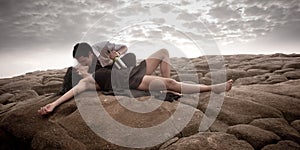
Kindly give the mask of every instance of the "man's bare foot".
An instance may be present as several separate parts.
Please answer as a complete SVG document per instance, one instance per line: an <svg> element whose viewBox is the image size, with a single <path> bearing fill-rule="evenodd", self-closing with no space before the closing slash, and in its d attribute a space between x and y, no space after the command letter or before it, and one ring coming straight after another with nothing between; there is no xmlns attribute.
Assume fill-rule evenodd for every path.
<svg viewBox="0 0 300 150"><path fill-rule="evenodd" d="M46 105L45 106L40 108L38 111L39 114L41 115L45 115L51 113L54 109L55 108L54 104L51 103Z"/></svg>
<svg viewBox="0 0 300 150"><path fill-rule="evenodd" d="M226 92L230 91L232 87L233 81L232 79L228 80L227 82L219 84L213 85L212 86L212 91L217 94L224 92Z"/></svg>

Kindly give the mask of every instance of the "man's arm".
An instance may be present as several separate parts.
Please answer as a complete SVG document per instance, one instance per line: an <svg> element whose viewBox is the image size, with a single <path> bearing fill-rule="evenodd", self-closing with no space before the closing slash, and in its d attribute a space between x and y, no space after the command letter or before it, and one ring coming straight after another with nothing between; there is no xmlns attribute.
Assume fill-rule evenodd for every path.
<svg viewBox="0 0 300 150"><path fill-rule="evenodd" d="M109 56L111 59L115 59L113 58L118 57L126 53L128 49L126 45L117 44L111 43L107 43L111 45L107 46L112 48L112 52L111 50Z"/></svg>
<svg viewBox="0 0 300 150"><path fill-rule="evenodd" d="M116 50L119 54L120 55L122 55L126 53L128 49L126 45L122 45L120 49Z"/></svg>

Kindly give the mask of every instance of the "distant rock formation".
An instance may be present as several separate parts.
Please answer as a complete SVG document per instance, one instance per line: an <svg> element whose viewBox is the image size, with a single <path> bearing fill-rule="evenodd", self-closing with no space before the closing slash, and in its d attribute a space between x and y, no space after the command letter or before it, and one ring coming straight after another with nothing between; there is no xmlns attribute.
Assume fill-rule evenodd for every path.
<svg viewBox="0 0 300 150"><path fill-rule="evenodd" d="M123 96L117 97L106 95L99 91L97 92L98 98L93 97L93 91L83 92L78 99L69 101L56 108L54 112L46 116L38 115L37 110L42 106L59 98L55 94L60 90L66 69L42 71L36 71L12 78L0 79L0 149L125 149L135 149L129 147L119 146L98 135L91 130L83 118L78 107L84 105L88 107L96 106L101 103L107 112L113 119L126 126L137 128L146 128L159 125L169 118L174 124L169 125L169 130L157 135L153 133L144 133L144 137L159 137L167 135L171 137L159 144L141 149L181 150L194 149L261 149L265 150L288 149L300 149L300 54L274 54L272 55L229 55L223 56L224 60L219 56L210 56L195 58L171 58L172 67L171 76L178 81L191 82L196 82L204 84L218 83L223 80L217 75L222 75L221 67L226 69L226 79L234 79L234 85L231 91L226 94L218 116L208 130L199 132L199 126L202 119L209 118L205 113L212 97L223 96L211 93L206 93L185 95L176 102L163 102L148 96L138 98L139 101L152 100L152 104L160 106L153 111L146 113L133 112L120 104L121 101L146 109L151 106L145 103L132 103L137 100ZM191 118L182 130L175 124L179 121L183 121L189 114L189 112L193 112ZM106 134L119 132L119 128L112 128ZM98 114L91 114L91 120L103 117ZM175 111L179 114L178 118L173 118ZM131 133L119 136L130 137ZM154 73L159 76L159 69ZM139 141L129 141L133 143Z"/></svg>

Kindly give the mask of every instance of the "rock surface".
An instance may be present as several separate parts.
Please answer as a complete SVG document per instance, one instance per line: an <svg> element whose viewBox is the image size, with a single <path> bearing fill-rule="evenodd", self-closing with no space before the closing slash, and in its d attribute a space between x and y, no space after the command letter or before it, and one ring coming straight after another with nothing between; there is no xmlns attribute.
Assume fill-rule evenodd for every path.
<svg viewBox="0 0 300 150"><path fill-rule="evenodd" d="M193 135L189 137L185 137L180 139L166 148L161 148L161 150L189 150L210 149L219 149L238 150L242 149L245 150L253 150L253 148L250 144L245 141L241 140L238 140L235 136L228 134L220 132L209 132L205 133L200 133Z"/></svg>
<svg viewBox="0 0 300 150"><path fill-rule="evenodd" d="M250 125L245 125L242 124L238 125L232 126L228 128L227 133L233 134L234 135L239 139L245 140L249 142L255 149L260 149L266 145L270 144L275 143L280 140L280 137L275 134L272 132Z"/></svg>
<svg viewBox="0 0 300 150"><path fill-rule="evenodd" d="M135 99L123 96L111 96L98 92L93 91L85 92L56 108L53 113L46 116L41 116L36 112L40 107L57 99L56 93L60 90L66 69L57 70L37 71L6 79L0 79L0 149L142 149L159 149L163 150L180 149L259 149L267 150L288 149L300 149L300 54L275 54L273 55L228 55L223 57L217 56L209 56L189 59L185 58L171 58L172 69L170 74L175 80L194 83L199 82L203 84L219 83L225 81L225 77L234 79L234 85L231 91L225 94L216 94L207 92L199 94L186 94L176 102L166 102L147 96ZM111 123L110 117L116 122ZM159 69L154 74L159 75ZM225 75L222 68L226 69Z"/></svg>
<svg viewBox="0 0 300 150"><path fill-rule="evenodd" d="M285 141L281 141L276 144L272 144L268 145L261 149L264 150L298 150L300 149L300 145L292 141L284 140Z"/></svg>
<svg viewBox="0 0 300 150"><path fill-rule="evenodd" d="M290 126L286 120L282 118L264 118L262 119L257 119L251 122L250 124L257 127L270 131L271 131L275 133L281 137L283 139L288 140L292 140L296 142L300 142L300 135L297 130Z"/></svg>

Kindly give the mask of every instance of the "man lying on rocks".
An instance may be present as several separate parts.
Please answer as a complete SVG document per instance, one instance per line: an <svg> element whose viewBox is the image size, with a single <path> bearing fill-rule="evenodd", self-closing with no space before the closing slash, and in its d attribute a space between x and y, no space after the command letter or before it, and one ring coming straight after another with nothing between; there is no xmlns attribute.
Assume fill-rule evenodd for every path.
<svg viewBox="0 0 300 150"><path fill-rule="evenodd" d="M132 65L128 74L124 73L117 73L117 77L124 77L124 79L120 78L112 78L117 71L114 72L114 60L118 59L118 57L127 51L127 47L124 45L118 45L106 41L91 46L87 43L79 43L74 46L73 53L73 57L77 60L80 65L77 69L78 74L82 76L82 79L72 88L55 101L48 104L38 110L38 114L45 115L51 113L56 107L80 93L87 90L92 90L94 89L103 91L110 90L117 86L123 86L125 81L127 86L131 89L146 91L150 90L150 83L151 85L151 90L156 90L160 91L167 90L176 93L188 94L212 91L216 93L226 92L231 89L233 81L229 80L224 83L212 85L194 84L183 83L170 78L170 74L169 55L167 49L162 49L154 53L145 60L141 61L139 65ZM152 75L158 66L160 66L161 77ZM89 73L89 69L93 68L96 70L92 73ZM136 58L129 55L129 58L135 59Z"/></svg>

